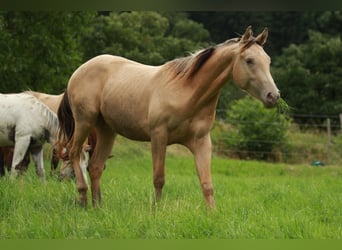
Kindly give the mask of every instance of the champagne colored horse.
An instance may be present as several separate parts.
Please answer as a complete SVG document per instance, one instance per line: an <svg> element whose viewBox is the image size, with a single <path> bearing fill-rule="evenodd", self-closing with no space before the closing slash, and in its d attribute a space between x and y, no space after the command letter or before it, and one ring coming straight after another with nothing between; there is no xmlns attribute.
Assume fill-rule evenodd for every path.
<svg viewBox="0 0 342 250"><path fill-rule="evenodd" d="M279 97L279 92L270 73L270 58L264 51L262 46L266 41L268 33L267 28L255 38L249 26L242 37L229 40L223 43L200 51L187 57L175 59L160 66L150 66L142 64L120 57L108 55L97 56L82 65L74 72L69 81L67 89L58 111L58 116L60 124L59 141L61 147L66 146L77 178L77 186L80 196L80 205L87 206L87 184L80 170L79 159L82 145L91 129L95 127L97 135L97 143L89 164L93 207L101 203L100 181L105 161L111 152L116 134L122 135L130 139L142 141L151 141L153 165L153 181L155 189L155 202L161 197L165 179L165 156L167 145L178 143L186 146L194 155L196 167L202 190L207 206L211 208L215 206L210 168L211 162L211 146L210 130L215 118L215 111L221 88L232 77L237 86L263 102L266 107L271 107L275 106Z"/></svg>

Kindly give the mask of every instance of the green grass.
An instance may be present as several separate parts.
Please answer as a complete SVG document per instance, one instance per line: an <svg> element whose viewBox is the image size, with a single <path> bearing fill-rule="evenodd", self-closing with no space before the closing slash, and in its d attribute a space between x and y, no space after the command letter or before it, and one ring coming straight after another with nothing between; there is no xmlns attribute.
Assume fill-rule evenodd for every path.
<svg viewBox="0 0 342 250"><path fill-rule="evenodd" d="M129 142L121 138L113 150L114 157L108 160L106 169L102 178L102 190L103 204L101 209L94 209L89 205L86 210L75 206L76 188L74 182L60 182L54 177L48 175L45 182L41 182L36 176L32 165L27 174L14 180L7 177L0 180L0 239L24 239L28 238L53 239L209 239L342 239L342 168L337 166L321 167L313 167L306 165L273 164L253 161L239 161L213 157L212 170L217 210L211 212L206 210L192 158L188 152L174 146L169 150L166 165L166 181L162 199L155 208L153 204L152 167L148 144Z"/></svg>

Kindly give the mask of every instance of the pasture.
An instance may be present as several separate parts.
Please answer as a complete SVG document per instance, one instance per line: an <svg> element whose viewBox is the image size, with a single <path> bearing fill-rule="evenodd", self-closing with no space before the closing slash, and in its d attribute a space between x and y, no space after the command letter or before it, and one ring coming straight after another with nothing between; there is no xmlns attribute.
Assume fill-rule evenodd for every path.
<svg viewBox="0 0 342 250"><path fill-rule="evenodd" d="M272 164L263 162L230 160L214 156L212 162L212 173L217 209L211 212L206 210L192 156L185 149L175 146L169 148L166 161L166 182L162 199L155 208L153 204L154 190L152 182L152 163L149 144L135 142L119 137L114 147L113 153L114 157L108 160L102 179L102 209L93 209L89 203L86 210L74 205L78 194L74 182L61 182L54 176L49 176L49 162L44 163L47 174L46 182L42 182L36 175L33 166L29 166L29 172L13 181L8 175L0 180L0 239L183 239L342 239L342 168L337 166L317 167L302 165Z"/></svg>

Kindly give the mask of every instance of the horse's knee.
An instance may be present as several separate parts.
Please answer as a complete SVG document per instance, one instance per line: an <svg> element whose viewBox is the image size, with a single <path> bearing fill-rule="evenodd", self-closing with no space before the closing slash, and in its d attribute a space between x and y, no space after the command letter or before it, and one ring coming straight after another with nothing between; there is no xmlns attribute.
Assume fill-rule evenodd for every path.
<svg viewBox="0 0 342 250"><path fill-rule="evenodd" d="M154 182L153 180L154 186L157 189L162 189L165 183L165 179L164 176L154 176Z"/></svg>
<svg viewBox="0 0 342 250"><path fill-rule="evenodd" d="M165 181L164 176L154 176L154 180L153 184L154 182L155 192L155 201L158 201L161 197L162 193L162 189L165 183Z"/></svg>

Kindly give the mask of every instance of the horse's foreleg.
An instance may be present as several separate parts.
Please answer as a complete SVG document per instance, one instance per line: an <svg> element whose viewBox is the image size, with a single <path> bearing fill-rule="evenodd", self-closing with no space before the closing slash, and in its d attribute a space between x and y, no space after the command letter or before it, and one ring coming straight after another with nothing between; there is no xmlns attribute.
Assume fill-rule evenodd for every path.
<svg viewBox="0 0 342 250"><path fill-rule="evenodd" d="M34 147L30 148L30 152L32 156L33 161L36 167L36 172L39 177L44 178L45 174L45 172L43 160L43 151L42 146L37 146L39 147Z"/></svg>
<svg viewBox="0 0 342 250"><path fill-rule="evenodd" d="M11 168L11 176L14 177L18 174L18 172L16 168L22 161L28 149L30 143L31 137L29 136L23 136L23 137L16 135L15 138L15 144L14 148L13 157Z"/></svg>
<svg viewBox="0 0 342 250"><path fill-rule="evenodd" d="M208 208L214 208L215 206L213 186L212 181L210 168L211 166L211 147L212 147L210 135L208 134L201 138L194 138L189 145L187 145L194 155L197 173L199 178L203 194Z"/></svg>
<svg viewBox="0 0 342 250"><path fill-rule="evenodd" d="M155 191L155 204L161 197L162 193L162 189L165 183L165 160L167 141L167 132L162 129L157 129L152 133L151 140L152 157L153 163L153 180Z"/></svg>

